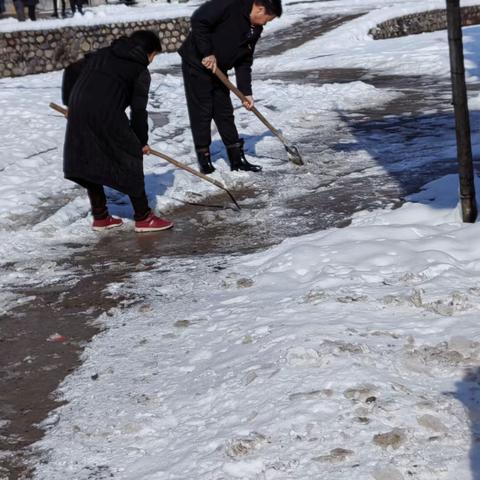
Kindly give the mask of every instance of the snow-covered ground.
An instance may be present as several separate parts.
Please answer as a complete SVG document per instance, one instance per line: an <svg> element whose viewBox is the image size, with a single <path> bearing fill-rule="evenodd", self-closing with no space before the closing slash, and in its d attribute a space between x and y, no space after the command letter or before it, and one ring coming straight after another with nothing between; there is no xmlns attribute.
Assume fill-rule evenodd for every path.
<svg viewBox="0 0 480 480"><path fill-rule="evenodd" d="M89 7L85 8L84 15L77 13L72 17L61 19L50 19L40 18L33 22L29 20L20 23L15 17L8 17L0 20L0 32L16 31L21 30L43 30L54 29L72 26L89 25L96 25L108 23L138 21L156 19L165 19L191 15L197 2L194 1L187 4L169 3L162 2L154 4L143 4L133 7L121 4L117 5L102 5L95 7Z"/></svg>
<svg viewBox="0 0 480 480"><path fill-rule="evenodd" d="M470 474L471 425L477 419L480 348L477 316L480 305L480 252L476 246L480 225L461 225L457 209L457 180L451 175L435 182L399 210L365 213L357 217L352 226L289 240L269 251L238 259L159 260L153 272L137 274L127 285L111 285L110 291L144 298L142 302L124 314L114 310L100 320L110 327L87 348L84 365L63 384L60 394L69 402L49 418L50 431L39 446L52 450L47 463L38 466L36 479L91 478L152 479L372 479L383 480L415 478L425 480L478 478L478 473ZM229 265L220 275L215 268ZM167 268L175 273L161 274Z"/></svg>
<svg viewBox="0 0 480 480"><path fill-rule="evenodd" d="M45 461L37 465L37 480L136 479L371 479L480 479L475 449L480 350L477 322L480 299L478 225L462 225L457 207L457 178L450 176L434 182L399 209L357 213L351 226L287 240L275 248L246 257L219 257L158 260L154 270L135 274L126 284L109 286L112 293L142 298L142 303L98 319L110 328L95 338L84 354L84 365L64 382L59 393L69 402L47 419L48 434L37 446L45 452ZM2 283L55 281L69 274L55 263L67 241L93 245L97 237L89 230L88 205L83 193L61 177L61 153L65 120L47 109L49 101L59 101L61 73L0 80L0 252L5 260L20 265L3 278ZM287 3L285 15L271 31L312 15L370 12L319 38L279 56L259 59L254 68L259 73L338 67L363 67L379 72L448 77L448 49L445 32L374 42L366 32L379 21L420 9L443 7L443 1L311 1ZM273 124L280 125L288 138L299 138L307 131L329 135L325 128L346 129L341 113L385 104L400 94L360 82L314 86L266 80L254 82L254 93ZM180 77L154 73L149 110L165 119L152 127L151 145L195 167ZM146 173L156 180L146 185L149 197L162 211L176 205L175 199L189 199L192 191L208 197L217 190L155 158L146 158ZM248 113L239 109L236 118L243 134L256 138L255 149L267 172L277 161L268 154L279 146ZM478 26L464 30L469 80L477 81L479 74ZM234 189L254 184L254 175L231 173L221 159L215 177ZM178 65L178 57L170 53L157 59L154 69ZM117 212L131 215L117 194L111 194ZM20 300L3 293L0 302L5 310ZM473 108L479 108L480 97L470 99ZM296 188L294 168L289 186ZM39 267L32 281L31 265Z"/></svg>

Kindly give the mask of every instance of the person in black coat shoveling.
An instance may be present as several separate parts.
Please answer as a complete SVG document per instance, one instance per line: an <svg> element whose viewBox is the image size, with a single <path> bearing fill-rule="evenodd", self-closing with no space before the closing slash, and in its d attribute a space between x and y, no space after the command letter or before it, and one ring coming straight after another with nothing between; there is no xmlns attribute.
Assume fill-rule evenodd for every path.
<svg viewBox="0 0 480 480"><path fill-rule="evenodd" d="M282 14L281 0L209 0L195 11L191 19L191 32L179 50L182 60L182 69L191 128L200 169L205 174L211 173L215 170L211 162L210 152L211 136L211 121L214 120L220 135L226 147L231 170L260 171L262 167L248 163L243 150L244 141L239 136L234 121L233 108L228 90L214 74L217 68L225 72L234 67L238 87L248 100L243 105L250 110L254 105L251 82L251 70L255 46L261 35L264 25Z"/></svg>
<svg viewBox="0 0 480 480"><path fill-rule="evenodd" d="M155 216L148 204L144 186L143 155L149 154L147 114L146 109L150 84L149 64L162 49L158 35L150 31L136 31L129 38L123 37L114 41L110 47L98 50L66 68L63 76L62 93L63 102L68 108L68 119L64 150L64 173L66 178L75 182L87 189L92 209L94 230L103 230L122 225L122 220L109 215L103 186L108 186L129 196L134 209L135 231L139 232L164 230L172 227L173 223ZM130 121L125 112L128 106L131 110Z"/></svg>

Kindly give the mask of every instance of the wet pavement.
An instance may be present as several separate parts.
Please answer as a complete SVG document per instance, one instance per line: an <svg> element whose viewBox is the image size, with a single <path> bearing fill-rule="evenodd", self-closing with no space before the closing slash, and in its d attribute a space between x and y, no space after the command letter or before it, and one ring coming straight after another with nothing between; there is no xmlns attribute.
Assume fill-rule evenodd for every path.
<svg viewBox="0 0 480 480"><path fill-rule="evenodd" d="M343 24L353 20L363 15L363 13L348 15L332 15L316 16L304 19L301 23L296 23L287 28L280 30L270 37L266 37L266 42L259 42L255 52L255 57L261 57L279 55L286 51L300 46L307 42L327 33Z"/></svg>
<svg viewBox="0 0 480 480"><path fill-rule="evenodd" d="M18 289L17 293L34 299L26 305L11 312L0 319L0 362L3 366L0 377L0 393L1 417L4 423L1 427L0 451L12 451L12 455L0 459L0 479L29 478L30 470L23 465L26 447L42 437L43 431L37 424L44 420L50 411L62 403L51 396L63 378L79 365L83 346L100 330L88 322L118 303L118 299L110 299L102 292L106 285L117 277L111 272L106 271L101 275L85 276L71 289L62 284L36 288Z"/></svg>
<svg viewBox="0 0 480 480"><path fill-rule="evenodd" d="M455 156L446 154L455 143L448 82L431 77L380 76L363 69L330 69L299 74L290 72L275 77L288 82L318 84L361 80L380 88L394 88L404 94L380 108L338 114L338 125L324 125L328 138L317 131L306 131L304 136L295 140L306 161L305 167L297 167L286 160L284 148L279 144L274 156L279 158L275 165L257 176L249 188L234 193L242 206L240 213L231 208L228 197L222 194L208 200L209 207L185 205L168 214L176 221L176 229L160 234L136 235L127 228L102 235L93 247L69 244L71 255L58 262L73 271L71 276L60 283L41 287L18 287L15 292L33 299L0 317L0 392L0 450L14 452L9 456L0 456L0 478L16 479L30 476L23 459L29 455L28 446L42 436L41 422L51 410L62 403L52 394L63 378L79 364L83 347L100 328L94 321L103 313L108 315L112 308L125 308L142 299L113 297L104 290L112 282L123 282L134 272L147 270L152 261L161 256L192 257L238 253L252 252L279 243L284 239L328 228L346 226L354 213L366 209L400 205L404 197L429 181L456 170ZM302 42L294 26L258 51L263 55L277 54ZM311 20L305 41L339 25L343 21L339 16ZM52 199L41 214L46 216L55 205ZM480 123L478 115L473 113L474 126ZM299 188L291 195L291 181ZM154 120L159 124L163 121L161 115ZM4 268L16 269L15 263ZM51 337L56 333L64 337Z"/></svg>

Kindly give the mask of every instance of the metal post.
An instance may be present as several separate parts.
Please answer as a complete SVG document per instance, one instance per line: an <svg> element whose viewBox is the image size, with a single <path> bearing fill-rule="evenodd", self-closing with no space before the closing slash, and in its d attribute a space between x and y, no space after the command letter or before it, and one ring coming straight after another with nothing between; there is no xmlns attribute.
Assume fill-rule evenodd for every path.
<svg viewBox="0 0 480 480"><path fill-rule="evenodd" d="M447 0L447 17L452 86L452 95L455 115L457 147L457 153L459 165L460 195L462 210L463 222L474 223L477 217L477 209L476 205L471 143L469 114L465 78L463 47L460 10L459 0Z"/></svg>

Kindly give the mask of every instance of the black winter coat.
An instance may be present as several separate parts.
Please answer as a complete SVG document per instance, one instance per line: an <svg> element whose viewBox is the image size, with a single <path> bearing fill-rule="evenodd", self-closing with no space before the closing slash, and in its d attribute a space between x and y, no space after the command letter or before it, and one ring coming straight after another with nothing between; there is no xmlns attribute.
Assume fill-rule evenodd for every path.
<svg viewBox="0 0 480 480"><path fill-rule="evenodd" d="M84 59L71 65L65 69L62 87L63 103L68 106L68 119L64 149L64 174L67 179L80 179L107 186L133 196L141 195L144 189L143 158L142 147L148 144L147 102L150 83L150 75L147 67L149 63L146 53L128 38L122 38L113 42L111 46L87 55ZM124 110L130 106L131 110L130 122Z"/></svg>
<svg viewBox="0 0 480 480"><path fill-rule="evenodd" d="M203 58L212 54L216 56L218 67L225 73L234 67L238 88L246 95L252 95L251 76L251 70L255 46L263 30L262 26L250 26L250 14L253 4L253 0L209 0L197 9L193 14L191 20L191 32L178 52L186 62L198 68L205 69L200 62Z"/></svg>

